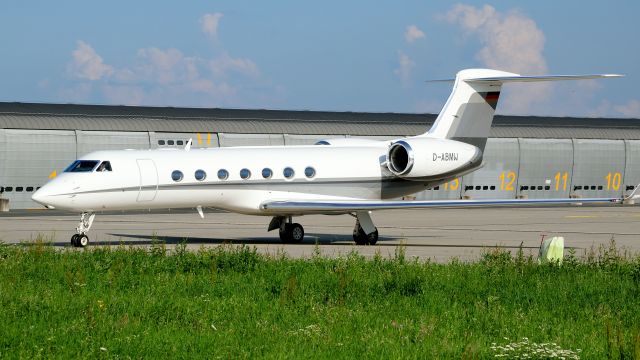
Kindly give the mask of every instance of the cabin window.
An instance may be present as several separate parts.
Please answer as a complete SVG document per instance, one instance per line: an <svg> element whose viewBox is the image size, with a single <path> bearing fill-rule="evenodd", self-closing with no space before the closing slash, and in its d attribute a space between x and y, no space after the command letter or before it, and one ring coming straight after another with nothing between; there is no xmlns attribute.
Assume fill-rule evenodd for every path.
<svg viewBox="0 0 640 360"><path fill-rule="evenodd" d="M91 172L98 165L99 161L95 160L77 160L74 162L68 167L63 171L65 172Z"/></svg>
<svg viewBox="0 0 640 360"><path fill-rule="evenodd" d="M304 171L305 175L307 178L311 178L315 177L316 173L315 169L312 167L306 167Z"/></svg>
<svg viewBox="0 0 640 360"><path fill-rule="evenodd" d="M182 145L185 143L181 140L177 140L176 143L178 145Z"/></svg>
<svg viewBox="0 0 640 360"><path fill-rule="evenodd" d="M198 171L197 169L194 175L195 175L196 180L201 181L205 180L206 178L206 172L203 170L199 169Z"/></svg>
<svg viewBox="0 0 640 360"><path fill-rule="evenodd" d="M286 179L290 179L293 178L295 174L294 170L290 167L286 167L283 171L283 174Z"/></svg>
<svg viewBox="0 0 640 360"><path fill-rule="evenodd" d="M240 177L245 180L250 178L251 174L250 170L245 168L244 167L241 171L240 169Z"/></svg>
<svg viewBox="0 0 640 360"><path fill-rule="evenodd" d="M18 192L22 192L23 191L23 187L16 187L15 191Z"/></svg>
<svg viewBox="0 0 640 360"><path fill-rule="evenodd" d="M264 168L262 171L262 177L266 179L268 179L272 177L273 173L271 169L269 168Z"/></svg>
<svg viewBox="0 0 640 360"><path fill-rule="evenodd" d="M171 146L175 144L174 141L175 140L168 140L167 143L167 145L171 145Z"/></svg>
<svg viewBox="0 0 640 360"><path fill-rule="evenodd" d="M31 186L27 187L26 186L26 190L27 192L31 192L35 189Z"/></svg>
<svg viewBox="0 0 640 360"><path fill-rule="evenodd" d="M99 172L112 171L112 168L109 161L103 161L98 167L96 171Z"/></svg>
<svg viewBox="0 0 640 360"><path fill-rule="evenodd" d="M7 192L11 192L13 191L13 187L4 187L4 191Z"/></svg>
<svg viewBox="0 0 640 360"><path fill-rule="evenodd" d="M171 174L171 177L173 181L178 182L182 180L184 175L183 174L182 172L178 170L174 170Z"/></svg>
<svg viewBox="0 0 640 360"><path fill-rule="evenodd" d="M227 170L223 169L220 169L217 173L217 175L220 180L224 180L228 179L229 174Z"/></svg>
<svg viewBox="0 0 640 360"><path fill-rule="evenodd" d="M165 145L165 140L158 140L158 145L163 146Z"/></svg>

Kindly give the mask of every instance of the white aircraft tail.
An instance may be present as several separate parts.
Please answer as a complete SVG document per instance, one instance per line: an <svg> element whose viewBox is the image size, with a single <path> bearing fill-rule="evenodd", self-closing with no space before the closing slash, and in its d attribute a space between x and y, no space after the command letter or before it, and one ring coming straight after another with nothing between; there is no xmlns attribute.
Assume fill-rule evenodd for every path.
<svg viewBox="0 0 640 360"><path fill-rule="evenodd" d="M422 136L446 139L451 139L471 144L478 147L483 151L488 137L501 90L502 84L509 82L530 82L589 79L618 77L622 75L612 74L582 75L560 75L526 76L502 71L487 69L467 69L459 72L454 79L444 81L454 81L453 90L447 101L430 130Z"/></svg>

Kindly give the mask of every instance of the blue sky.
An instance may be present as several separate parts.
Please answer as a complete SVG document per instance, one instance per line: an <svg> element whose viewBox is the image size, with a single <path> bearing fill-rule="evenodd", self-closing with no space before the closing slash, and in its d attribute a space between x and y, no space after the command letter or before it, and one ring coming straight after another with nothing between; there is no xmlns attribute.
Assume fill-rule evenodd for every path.
<svg viewBox="0 0 640 360"><path fill-rule="evenodd" d="M424 80L452 77L458 70L470 67L491 67L524 74L623 73L626 78L541 85L511 84L504 88L498 113L526 115L640 117L640 92L635 84L640 76L640 1L573 1L539 2L483 1L445 2L421 1L330 1L316 2L282 1L121 1L96 2L75 0L45 1L4 0L0 6L0 101L75 103L387 112L438 112L448 97L450 84L427 84Z"/></svg>

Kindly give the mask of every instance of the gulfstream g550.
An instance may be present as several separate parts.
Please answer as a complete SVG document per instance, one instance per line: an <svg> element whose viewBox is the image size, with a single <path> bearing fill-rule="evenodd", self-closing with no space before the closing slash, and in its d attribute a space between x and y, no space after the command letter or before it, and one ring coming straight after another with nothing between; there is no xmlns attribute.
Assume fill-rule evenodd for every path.
<svg viewBox="0 0 640 360"><path fill-rule="evenodd" d="M624 200L611 198L466 200L446 201L397 201L393 199L434 187L473 171L482 165L483 153L502 85L507 82L548 81L618 77L612 74L596 75L527 76L487 69L467 69L459 72L453 82L453 91L432 127L422 135L389 141L379 141L355 139L328 139L309 146L234 147L207 149L190 149L190 142L184 150L104 151L90 153L73 162L64 172L41 188L32 196L33 200L48 207L81 212L81 220L71 241L74 246L87 246L87 235L97 211L163 208L196 208L203 217L203 207L212 207L245 214L271 216L268 230L279 229L280 239L285 242L303 241L304 231L301 225L292 221L292 217L308 214L352 214L357 218L352 236L357 244L375 244L379 234L368 212L380 209L460 206L616 202Z"/></svg>

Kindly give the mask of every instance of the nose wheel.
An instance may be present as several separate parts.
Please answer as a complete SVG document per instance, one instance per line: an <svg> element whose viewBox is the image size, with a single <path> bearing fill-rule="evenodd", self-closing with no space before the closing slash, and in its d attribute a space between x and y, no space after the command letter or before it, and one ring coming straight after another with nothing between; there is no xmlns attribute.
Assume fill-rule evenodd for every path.
<svg viewBox="0 0 640 360"><path fill-rule="evenodd" d="M72 246L77 247L83 248L87 246L89 242L89 238L86 234L92 226L93 221L95 217L95 213L87 212L82 212L81 217L79 224L76 229L76 233L71 238L71 242Z"/></svg>
<svg viewBox="0 0 640 360"><path fill-rule="evenodd" d="M88 245L89 241L88 235L84 234L74 234L71 238L71 244L75 247L79 247L83 248Z"/></svg>

